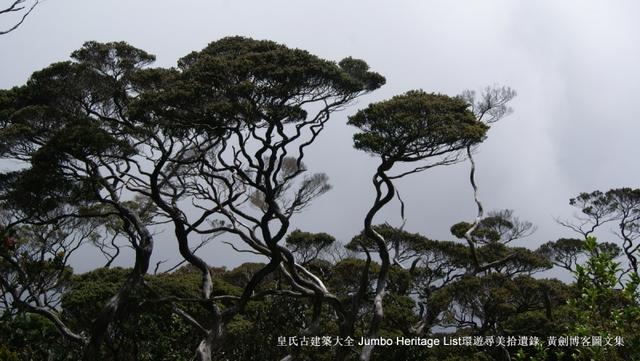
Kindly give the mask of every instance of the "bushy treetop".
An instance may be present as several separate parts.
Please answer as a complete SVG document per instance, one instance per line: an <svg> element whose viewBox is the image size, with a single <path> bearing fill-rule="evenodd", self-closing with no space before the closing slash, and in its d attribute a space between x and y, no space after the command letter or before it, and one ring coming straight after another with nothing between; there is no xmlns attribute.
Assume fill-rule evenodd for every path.
<svg viewBox="0 0 640 361"><path fill-rule="evenodd" d="M459 98L440 94L428 93L422 90L412 90L400 95L395 96L388 100L372 104L350 117L348 123L362 130L354 135L355 148L389 159L410 162L464 148L468 145L480 142L484 139L488 126L477 120L473 113L468 108L468 103Z"/></svg>

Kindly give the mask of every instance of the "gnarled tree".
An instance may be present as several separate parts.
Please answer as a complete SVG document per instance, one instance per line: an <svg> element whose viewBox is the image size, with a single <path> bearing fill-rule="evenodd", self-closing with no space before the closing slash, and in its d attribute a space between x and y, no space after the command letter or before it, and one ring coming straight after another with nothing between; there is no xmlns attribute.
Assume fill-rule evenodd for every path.
<svg viewBox="0 0 640 361"><path fill-rule="evenodd" d="M415 90L394 97L388 100L372 104L349 118L349 123L361 129L354 136L354 147L380 158L380 163L373 177L373 183L376 194L374 201L364 220L364 234L375 242L380 261L380 270L377 276L372 319L366 337L374 337L377 333L384 316L383 301L386 291L391 263L389 249L384 237L373 226L374 217L384 206L392 200L396 192L393 180L441 165L453 164L463 158L461 151L482 141L488 128L485 124L477 120L464 100L440 94L430 94L420 90ZM411 164L411 169L394 174L389 173L395 164L406 163ZM364 346L360 356L361 360L370 360L373 346Z"/></svg>
<svg viewBox="0 0 640 361"><path fill-rule="evenodd" d="M511 113L513 109L507 104L516 96L516 92L511 88L503 86L504 87L486 87L478 98L474 91L465 91L460 96L470 107L477 120L485 124L491 124L496 122ZM502 259L486 264L482 264L476 252L476 241L473 237L473 234L479 226L484 217L484 212L482 204L479 198L479 190L475 179L476 165L473 156L474 144L469 144L466 148L466 152L471 166L470 171L469 179L473 190L474 198L477 208L477 214L475 220L463 235L466 240L471 252L472 258L475 264L475 272L479 272L501 262L508 260L509 255Z"/></svg>
<svg viewBox="0 0 640 361"><path fill-rule="evenodd" d="M201 273L201 298L197 301L210 315L201 321L181 308L179 300L164 297L163 302L173 304L175 312L204 334L196 354L200 360L209 360L214 349L222 340L225 325L242 312L262 280L279 268L290 282L291 292L314 300L316 319L324 299L331 296L319 279L296 261L294 255L281 242L289 229L290 218L309 204L313 199L329 190L328 177L322 174L306 175L305 152L318 136L334 111L342 109L357 97L381 86L385 78L369 70L364 61L347 57L338 64L321 59L307 52L268 41L231 37L214 42L201 51L186 55L173 69L147 68L155 57L124 43L88 43L73 54L74 61L55 64L33 75L27 85L0 93L2 130L1 156L23 161L26 168L6 175L9 195L20 201L25 189L36 190L24 203L33 210L41 208L33 202L56 208L60 202L48 194L68 193L74 203L98 217L112 215L121 218L117 224L127 236L136 253L136 262L130 276L94 322L85 354L87 359L96 358L110 322L135 288L140 287L153 294L153 287L144 281L153 248L153 237L146 225L153 219L172 226L181 257ZM267 257L270 261L252 276L241 295L213 296L211 268L205 259L195 254L201 243L223 232L237 236L253 252ZM48 173L47 183L36 181ZM130 203L136 199L143 201L135 207ZM68 217L79 216L75 209Z"/></svg>
<svg viewBox="0 0 640 361"><path fill-rule="evenodd" d="M557 220L560 224L580 234L586 239L604 225L611 222L617 222L617 226L613 231L622 242L622 250L628 261L628 267L625 273L632 272L638 274L638 263L637 256L640 245L637 240L640 236L640 189L624 188L615 188L605 192L595 191L588 193L584 192L569 200L571 205L579 209L580 213L575 215L575 221ZM616 249L610 249L614 253Z"/></svg>

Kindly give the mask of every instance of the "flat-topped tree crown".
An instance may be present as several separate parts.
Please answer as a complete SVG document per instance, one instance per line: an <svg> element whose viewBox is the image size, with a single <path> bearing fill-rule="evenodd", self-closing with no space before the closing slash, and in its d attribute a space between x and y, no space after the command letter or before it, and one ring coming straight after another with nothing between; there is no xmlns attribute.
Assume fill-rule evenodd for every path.
<svg viewBox="0 0 640 361"><path fill-rule="evenodd" d="M202 124L213 123L224 124L230 120L255 123L292 122L304 121L308 115L305 106L317 102L323 105L341 105L364 92L375 90L384 84L385 79L377 73L369 71L369 67L364 61L351 58L345 59L338 64L322 59L303 50L290 48L272 41L258 40L242 37L227 37L211 43L201 51L192 52L178 61L179 78L163 96L163 100L171 105L168 109L175 115L181 115L175 111L181 109L189 112L191 122L194 118Z"/></svg>
<svg viewBox="0 0 640 361"><path fill-rule="evenodd" d="M77 162L113 164L137 153L128 134L124 132L128 102L132 96L132 80L143 67L151 63L155 57L122 42L102 44L94 42L88 42L72 54L73 61L58 62L33 73L25 85L0 92L0 156L17 158L30 163L30 167L14 172L10 177L3 177L7 186L11 184L15 190L2 195L16 206L33 211L45 212L61 204L84 202L90 195L93 187L98 187L88 176L78 177L82 172Z"/></svg>
<svg viewBox="0 0 640 361"><path fill-rule="evenodd" d="M377 73L369 71L368 65L362 60L350 58L343 59L339 64L318 57L300 49L292 49L272 41L254 39L242 37L227 37L211 43L201 51L191 53L178 61L178 67L185 72L190 71L195 75L208 76L212 86L228 86L228 90L235 87L239 90L259 89L265 91L267 96L280 97L287 95L320 95L331 90L348 93L366 90L374 90L385 84L385 79ZM219 69L223 72L214 72ZM309 94L304 91L314 92Z"/></svg>
<svg viewBox="0 0 640 361"><path fill-rule="evenodd" d="M361 132L354 134L355 148L380 156L384 159L409 162L441 155L464 148L468 145L478 143L484 139L488 126L477 120L473 113L468 108L468 104L462 99L445 95L425 92L421 90L413 90L387 100L372 104L350 117L348 123L360 128Z"/></svg>
<svg viewBox="0 0 640 361"><path fill-rule="evenodd" d="M317 233L306 232L296 229L287 236L286 241L287 246L297 255L298 259L301 264L306 264L317 259L323 251L328 250L333 245L336 240L332 235L323 232Z"/></svg>
<svg viewBox="0 0 640 361"><path fill-rule="evenodd" d="M107 75L113 78L119 78L133 75L134 73L151 64L155 61L155 56L132 46L123 41L117 42L100 43L95 41L89 41L84 43L82 48L73 52L71 56L74 60L103 75Z"/></svg>

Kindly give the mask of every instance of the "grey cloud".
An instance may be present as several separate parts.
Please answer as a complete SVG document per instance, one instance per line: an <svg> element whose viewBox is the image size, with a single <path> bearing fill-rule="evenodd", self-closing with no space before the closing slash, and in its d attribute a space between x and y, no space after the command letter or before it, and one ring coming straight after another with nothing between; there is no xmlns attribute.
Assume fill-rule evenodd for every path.
<svg viewBox="0 0 640 361"><path fill-rule="evenodd" d="M519 95L513 103L515 113L494 126L478 154L478 178L481 196L488 209L514 208L517 215L538 224L538 232L524 243L535 245L570 233L557 225L552 217L572 215L567 199L579 192L623 186L637 187L640 171L637 165L638 146L636 139L640 132L635 101L640 89L640 46L637 40L640 24L632 17L640 12L637 2L546 1L526 2L500 1L470 1L448 2L424 1L345 1L303 2L271 1L108 1L52 0L45 2L19 30L0 39L1 86L5 88L23 83L31 73L53 62L63 60L86 40L124 40L158 55L158 66L171 66L181 56L223 36L236 34L275 40L336 61L349 55L365 59L373 69L387 76L387 85L336 116L311 150L306 162L311 170L327 172L335 188L298 217L293 226L312 231L327 231L346 241L361 229L363 214L372 201L371 176L376 160L351 148L352 129L346 125L346 116L369 103L415 88L452 94L497 83L515 87ZM407 204L408 229L434 238L449 239L450 224L473 217L475 211L468 179L467 163L417 174L398 183ZM227 247L217 246L205 250L212 263L233 265L245 260ZM176 248L168 231L160 234L156 260L172 257ZM399 224L398 203L393 203L378 220ZM89 267L85 256L77 261L81 269Z"/></svg>

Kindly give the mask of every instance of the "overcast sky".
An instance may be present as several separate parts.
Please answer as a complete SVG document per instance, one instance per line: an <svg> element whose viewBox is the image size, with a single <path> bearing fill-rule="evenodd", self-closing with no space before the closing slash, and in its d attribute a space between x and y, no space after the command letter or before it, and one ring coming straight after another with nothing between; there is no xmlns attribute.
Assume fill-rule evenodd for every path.
<svg viewBox="0 0 640 361"><path fill-rule="evenodd" d="M352 148L353 129L346 125L346 117L365 105L415 88L455 95L466 89L479 89L492 84L508 85L517 90L518 96L513 102L514 114L494 125L477 156L480 195L486 209L512 208L519 217L535 222L539 231L520 244L535 246L571 233L556 225L554 217L570 217L573 211L567 201L578 192L627 186L637 188L640 177L637 98L640 93L640 2L631 1L370 1L184 1L146 0L129 1L45 0L17 31L0 37L0 89L23 84L32 72L64 59L86 41L126 41L157 56L156 66L174 66L177 59L222 37L236 35L273 40L336 61L348 56L361 58L387 78L387 84L343 112L337 113L310 151L306 164L311 170L327 172L334 188L294 221L294 228L328 232L345 242L362 228L362 220L374 196L370 180L376 164L374 159ZM406 202L407 230L438 239L451 239L448 228L459 220L471 220L475 212L469 180L467 163L409 176L397 183ZM204 255L213 265L236 265L245 259L224 247L209 248ZM159 235L155 259L170 258L177 251L169 233ZM376 220L399 224L398 205L394 202ZM96 266L98 258L86 257L76 263L80 271ZM6 19L0 19L0 30L7 27Z"/></svg>

